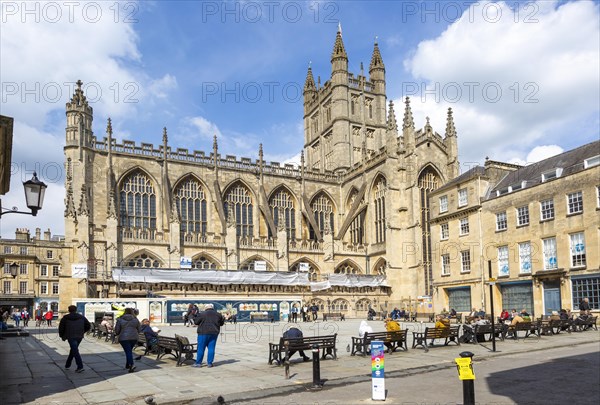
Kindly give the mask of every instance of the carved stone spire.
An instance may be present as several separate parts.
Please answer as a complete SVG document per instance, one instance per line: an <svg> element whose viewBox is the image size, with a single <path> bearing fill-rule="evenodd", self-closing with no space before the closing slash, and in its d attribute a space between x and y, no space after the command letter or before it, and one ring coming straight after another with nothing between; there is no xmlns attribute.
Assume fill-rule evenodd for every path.
<svg viewBox="0 0 600 405"><path fill-rule="evenodd" d="M85 184L82 184L81 189L81 198L79 207L78 212L79 215L84 215L89 216L89 205L88 201L87 188Z"/></svg>
<svg viewBox="0 0 600 405"><path fill-rule="evenodd" d="M430 124L430 117L428 116L426 116L426 122L425 127L424 127L426 132L431 132L432 130L432 128Z"/></svg>
<svg viewBox="0 0 600 405"><path fill-rule="evenodd" d="M259 158L259 173L261 181L262 183L263 177L263 169L264 163L263 146L261 142L259 145L259 154L258 152Z"/></svg>
<svg viewBox="0 0 600 405"><path fill-rule="evenodd" d="M69 103L67 103L67 109L71 109L77 107L88 107L89 105L85 95L82 89L83 82L79 79L76 83L77 86L71 99Z"/></svg>
<svg viewBox="0 0 600 405"><path fill-rule="evenodd" d="M312 71L311 66L309 65L306 78L304 87L304 91L305 93L309 91L316 91L316 87L313 74Z"/></svg>
<svg viewBox="0 0 600 405"><path fill-rule="evenodd" d="M394 131L398 131L398 127L395 114L393 101L391 100L390 99L389 106L387 125L388 130Z"/></svg>
<svg viewBox="0 0 600 405"><path fill-rule="evenodd" d="M403 121L403 128L407 128L414 129L414 122L412 112L410 105L410 101L409 97L406 97L405 102L405 111Z"/></svg>
<svg viewBox="0 0 600 405"><path fill-rule="evenodd" d="M215 170L217 170L217 166L218 146L216 133L213 137L213 152L214 166Z"/></svg>
<svg viewBox="0 0 600 405"><path fill-rule="evenodd" d="M76 219L76 211L74 202L72 180L73 180L72 175L72 171L71 158L67 158L66 179L66 190L65 207L64 216Z"/></svg>
<svg viewBox="0 0 600 405"><path fill-rule="evenodd" d="M338 28L331 58L332 60L338 58L343 58L347 60L347 53L346 53L342 38L341 25L341 23L338 27Z"/></svg>
<svg viewBox="0 0 600 405"><path fill-rule="evenodd" d="M376 39L372 56L370 64L369 72L377 68L385 68L380 51L378 46L377 39Z"/></svg>
<svg viewBox="0 0 600 405"><path fill-rule="evenodd" d="M106 131L107 137L108 139L112 139L113 130L112 127L111 118L109 117L107 121L107 126Z"/></svg>
<svg viewBox="0 0 600 405"><path fill-rule="evenodd" d="M446 131L445 136L448 137L453 137L457 135L455 126L453 118L453 113L451 108L448 108L447 119Z"/></svg>

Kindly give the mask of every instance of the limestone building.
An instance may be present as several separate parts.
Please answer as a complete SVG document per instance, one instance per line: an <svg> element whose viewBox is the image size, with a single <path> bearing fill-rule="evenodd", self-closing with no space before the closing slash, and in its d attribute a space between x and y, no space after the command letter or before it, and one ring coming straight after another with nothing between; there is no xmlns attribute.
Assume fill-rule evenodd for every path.
<svg viewBox="0 0 600 405"><path fill-rule="evenodd" d="M66 145L64 149L66 173L65 226L67 250L61 282L61 310L75 297L123 297L146 296L181 297L283 297L292 295L328 310L361 316L371 305L379 311L432 293L432 281L428 194L458 175L457 136L450 108L444 137L435 132L427 120L424 127L416 130L408 98L401 123L397 121L393 103L387 101L385 67L378 45L374 46L368 73L350 74L342 34L338 32L334 42L329 80L322 84L309 67L304 86L304 144L300 167L264 161L262 145L254 159L220 155L216 137L210 153L171 147L165 128L161 145L115 141L109 118L103 136L96 136L93 130L94 115L81 88L81 81L66 108Z"/></svg>
<svg viewBox="0 0 600 405"><path fill-rule="evenodd" d="M431 193L430 202L432 209L431 229L434 248L434 305L436 309L454 308L459 312L469 312L471 307L490 309L489 272L491 265L492 293L497 316L502 308L519 310L525 308L537 317L563 308L577 311L580 299L587 297L593 310L600 310L600 216L600 141L596 141L525 167L487 160L484 167L475 167Z"/></svg>
<svg viewBox="0 0 600 405"><path fill-rule="evenodd" d="M61 274L64 243L64 236L54 235L48 230L42 235L41 230L37 227L35 235L31 235L28 229L16 229L15 239L0 239L0 250L2 261L0 300L0 305L4 307L27 308L33 317L33 309L39 306L45 311L52 308L54 313L58 313L60 288L59 278ZM19 267L15 278L11 275L10 266L15 264Z"/></svg>

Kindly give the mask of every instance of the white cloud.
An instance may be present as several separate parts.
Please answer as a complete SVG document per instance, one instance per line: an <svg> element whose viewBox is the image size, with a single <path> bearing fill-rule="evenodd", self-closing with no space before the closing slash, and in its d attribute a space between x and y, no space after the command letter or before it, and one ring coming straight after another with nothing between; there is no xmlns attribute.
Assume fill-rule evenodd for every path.
<svg viewBox="0 0 600 405"><path fill-rule="evenodd" d="M545 159L552 157L564 152L563 148L557 145L541 145L533 148L527 155L526 160L522 160L518 158L509 159L508 162L521 165L526 165L538 162Z"/></svg>
<svg viewBox="0 0 600 405"><path fill-rule="evenodd" d="M452 24L437 38L421 42L412 56L405 61L405 67L416 80L403 86L404 93L410 93L417 126L423 126L422 110L431 115L433 128L442 134L445 127L445 110L451 106L455 112L455 121L458 132L461 161L482 161L486 154L497 161L516 156L522 160L533 146L541 141L558 141L546 137L570 130L573 123L588 121L590 116L597 116L600 107L598 98L600 61L600 47L599 6L593 2L581 1L562 4L538 1L528 4L530 8L520 10L515 24L515 12L505 2L493 3L494 7L502 10L502 18L493 23L482 11L490 2L479 2ZM591 141L585 136L597 136L597 128L590 125L585 134L579 134L581 144Z"/></svg>
<svg viewBox="0 0 600 405"><path fill-rule="evenodd" d="M151 81L149 85L149 92L157 98L163 99L168 97L168 92L173 89L177 88L177 81L175 77L169 74L165 74L162 78L155 80Z"/></svg>
<svg viewBox="0 0 600 405"><path fill-rule="evenodd" d="M195 117L189 117L184 119L183 122L189 129L190 131L183 136L185 142L185 139L193 140L198 138L203 139L212 139L216 135L218 139L222 137L221 132L216 124L212 122L201 116L197 116ZM182 136L179 135L175 138L179 138Z"/></svg>

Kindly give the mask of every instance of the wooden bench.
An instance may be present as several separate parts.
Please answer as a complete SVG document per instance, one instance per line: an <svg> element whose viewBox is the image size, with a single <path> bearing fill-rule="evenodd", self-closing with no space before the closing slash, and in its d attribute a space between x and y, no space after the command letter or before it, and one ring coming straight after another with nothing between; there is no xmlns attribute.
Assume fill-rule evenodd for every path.
<svg viewBox="0 0 600 405"><path fill-rule="evenodd" d="M133 348L135 349L140 347L144 349L144 353L142 355L144 356L150 353L157 353L159 349L157 344L150 346L147 341L146 336L142 331L138 335L138 340L137 345Z"/></svg>
<svg viewBox="0 0 600 405"><path fill-rule="evenodd" d="M549 323L549 327L553 335L554 334L558 334L563 331L568 331L566 332L571 333L571 325L572 321L569 319L562 319L558 320L550 320Z"/></svg>
<svg viewBox="0 0 600 405"><path fill-rule="evenodd" d="M436 316L432 313L420 313L418 312L413 314L413 316L411 316L411 320L415 321L416 322L420 320L426 322L434 322L434 317Z"/></svg>
<svg viewBox="0 0 600 405"><path fill-rule="evenodd" d="M429 351L429 346L426 341L430 340L432 346L435 339L445 339L444 345L448 345L451 341L452 342L460 346L459 337L460 325L455 326L451 326L448 328L435 328L426 327L424 332L413 332L413 343L412 348L416 348L418 346L424 347L426 353Z"/></svg>
<svg viewBox="0 0 600 405"><path fill-rule="evenodd" d="M510 334L513 339L518 340L519 336L518 335L519 332L525 332L524 337L525 338L532 336L540 337L541 320L539 324L536 320L536 322L520 322L514 325L509 325L507 329L507 335Z"/></svg>
<svg viewBox="0 0 600 405"><path fill-rule="evenodd" d="M323 316L323 321L331 320L329 319L332 318L340 321L344 321L345 319L345 315L342 313L324 313Z"/></svg>
<svg viewBox="0 0 600 405"><path fill-rule="evenodd" d="M471 337L466 331L466 327L463 327L463 335L461 340L466 343L473 343L484 342L488 340L491 341L492 339L492 334L496 336L501 340L504 340L507 328L507 325L501 324L494 324L492 329L492 324L474 324L476 325L471 325L473 329ZM489 334L489 339L485 337Z"/></svg>
<svg viewBox="0 0 600 405"><path fill-rule="evenodd" d="M197 344L190 343L187 337L176 335L173 337L159 336L158 335L157 352L157 360L161 359L164 355L168 354L174 357L177 361L177 367L181 366L185 361L192 360L194 355L197 351Z"/></svg>
<svg viewBox="0 0 600 405"><path fill-rule="evenodd" d="M326 359L326 356L332 356L333 359L337 359L337 351L336 346L337 334L334 335L318 336L295 338L280 338L279 343L269 343L269 355L268 364L271 365L275 360L278 365L282 365L282 359L287 364L289 364L289 352L303 350L312 350L313 345L317 345L322 353L321 359Z"/></svg>
<svg viewBox="0 0 600 405"><path fill-rule="evenodd" d="M367 356L369 351L369 347L372 341L382 341L389 344L392 347L388 347L388 353L392 353L399 348L407 352L407 337L408 329L403 329L405 330L365 333L364 337L352 337L352 348L351 355L354 356L357 352Z"/></svg>
<svg viewBox="0 0 600 405"><path fill-rule="evenodd" d="M598 329L596 324L597 322L597 316L589 316L587 320L582 320L576 319L572 321L572 330L578 332L593 328L597 331Z"/></svg>
<svg viewBox="0 0 600 405"><path fill-rule="evenodd" d="M256 321L267 321L274 322L274 318L271 315L267 314L251 314L250 317L250 322L253 323Z"/></svg>

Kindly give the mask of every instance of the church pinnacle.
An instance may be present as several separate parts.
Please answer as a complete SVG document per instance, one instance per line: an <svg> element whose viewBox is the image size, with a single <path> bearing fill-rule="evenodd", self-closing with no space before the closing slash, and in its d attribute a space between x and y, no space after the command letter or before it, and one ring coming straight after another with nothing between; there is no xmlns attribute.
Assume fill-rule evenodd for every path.
<svg viewBox="0 0 600 405"><path fill-rule="evenodd" d="M374 48L371 61L370 64L369 70L370 72L376 68L381 68L385 69L385 68L380 51L378 45L377 39L376 39L374 44Z"/></svg>
<svg viewBox="0 0 600 405"><path fill-rule="evenodd" d="M337 33L331 58L333 59L331 60L338 58L343 58L347 59L347 53L346 53L342 38L341 25L342 24L339 24Z"/></svg>
<svg viewBox="0 0 600 405"><path fill-rule="evenodd" d="M393 101L391 100L390 99L389 106L387 125L388 130L397 131L398 127L395 114Z"/></svg>
<svg viewBox="0 0 600 405"><path fill-rule="evenodd" d="M310 63L309 65L305 82L304 88L304 92L317 90L316 89L315 83Z"/></svg>
<svg viewBox="0 0 600 405"><path fill-rule="evenodd" d="M447 120L446 131L445 136L448 137L456 136L456 130L453 119L453 113L451 108L448 108Z"/></svg>
<svg viewBox="0 0 600 405"><path fill-rule="evenodd" d="M404 129L409 128L414 129L414 122L412 112L410 105L410 101L409 97L406 97L405 102L405 111L403 121L403 127Z"/></svg>

